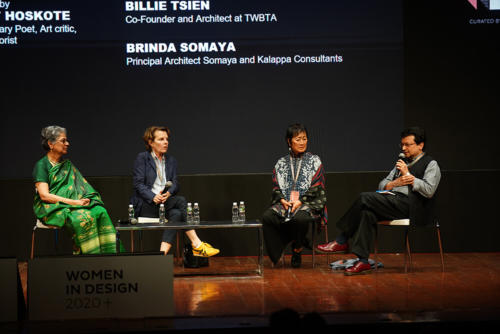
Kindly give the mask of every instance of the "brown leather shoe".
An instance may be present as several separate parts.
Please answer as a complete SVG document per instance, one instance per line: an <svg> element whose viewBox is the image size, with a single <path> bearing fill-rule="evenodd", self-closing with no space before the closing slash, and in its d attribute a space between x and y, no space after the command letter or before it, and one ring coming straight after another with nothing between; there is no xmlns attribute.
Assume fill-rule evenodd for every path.
<svg viewBox="0 0 500 334"><path fill-rule="evenodd" d="M321 253L330 253L328 254L337 253L343 253L341 254L347 253L349 247L347 242L343 244L339 244L335 241L334 241L316 246L316 250Z"/></svg>
<svg viewBox="0 0 500 334"><path fill-rule="evenodd" d="M372 269L370 264L368 263L364 263L360 261L358 261L354 266L346 269L344 273L344 275L349 276L355 275L366 274L371 273Z"/></svg>

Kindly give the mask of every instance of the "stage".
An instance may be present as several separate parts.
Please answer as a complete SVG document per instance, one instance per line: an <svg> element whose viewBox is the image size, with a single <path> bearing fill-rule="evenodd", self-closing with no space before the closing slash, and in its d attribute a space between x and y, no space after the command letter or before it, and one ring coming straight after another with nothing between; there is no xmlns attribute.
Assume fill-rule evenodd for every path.
<svg viewBox="0 0 500 334"><path fill-rule="evenodd" d="M311 267L312 256L303 256L302 268L296 269L290 268L290 256L286 257L285 268L281 265L273 267L267 257L264 262L264 277L242 275L234 277L212 275L206 276L180 276L174 278L175 317L162 319L120 319L77 321L37 322L25 321L0 325L3 333L61 333L70 331L76 333L125 332L130 333L153 332L175 330L187 332L200 330L209 331L235 330L252 331L268 327L271 314L286 308L294 310L303 318L314 312L322 316L315 325L321 326L323 321L326 326L339 329L349 328L354 329L368 328L387 332L404 330L417 333L454 328L461 329L482 329L497 323L500 318L500 253L445 253L445 273L441 271L439 254L418 253L412 255L413 267L409 274L404 274L404 254L380 254L379 259L385 266L372 274L348 277L341 272L329 269L326 255L317 256L315 269ZM176 266L175 274L195 273L198 269L211 273L252 268L256 265L257 257L216 257L211 259L209 268L185 269ZM26 297L27 262L20 262L19 267L23 289ZM352 255L329 255L330 261L352 257ZM294 319L290 318L283 326L292 324Z"/></svg>

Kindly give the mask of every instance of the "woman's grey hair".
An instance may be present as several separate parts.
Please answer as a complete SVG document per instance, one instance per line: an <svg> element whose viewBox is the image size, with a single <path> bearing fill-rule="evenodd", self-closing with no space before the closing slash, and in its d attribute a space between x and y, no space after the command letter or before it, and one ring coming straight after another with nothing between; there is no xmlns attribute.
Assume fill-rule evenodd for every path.
<svg viewBox="0 0 500 334"><path fill-rule="evenodd" d="M49 151L50 149L48 142L55 142L61 134L62 133L66 133L66 129L62 127L54 125L50 126L48 126L42 129L41 134L41 144L43 148L45 151Z"/></svg>

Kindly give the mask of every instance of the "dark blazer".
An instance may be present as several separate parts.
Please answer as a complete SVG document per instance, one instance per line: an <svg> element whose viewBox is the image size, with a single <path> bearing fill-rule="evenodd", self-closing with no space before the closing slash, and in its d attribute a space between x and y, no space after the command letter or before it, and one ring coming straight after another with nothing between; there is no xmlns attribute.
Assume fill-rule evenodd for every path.
<svg viewBox="0 0 500 334"><path fill-rule="evenodd" d="M146 202L152 205L155 194L151 190L156 179L157 175L155 162L149 151L139 153L134 163L133 174L133 184L134 190L131 201L137 216L140 213L143 203ZM167 154L165 156L165 170L166 180L172 182L172 186L168 190L173 196L179 191L179 187L177 179L177 162L175 158Z"/></svg>

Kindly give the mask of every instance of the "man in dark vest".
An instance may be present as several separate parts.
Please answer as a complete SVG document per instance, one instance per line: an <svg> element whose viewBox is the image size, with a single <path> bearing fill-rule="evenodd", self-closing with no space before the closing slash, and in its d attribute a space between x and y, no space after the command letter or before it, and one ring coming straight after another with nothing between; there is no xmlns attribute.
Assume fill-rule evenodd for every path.
<svg viewBox="0 0 500 334"><path fill-rule="evenodd" d="M412 225L425 225L431 223L433 218L434 195L439 184L441 176L440 169L436 161L424 152L425 138L425 131L418 127L411 127L401 132L401 148L404 158L398 160L393 170L381 181L377 192L366 192L362 193L343 217L338 221L337 226L341 232L334 241L316 246L318 251L324 253L346 253L349 248L348 240L351 239L351 251L360 259L353 266L345 270L345 275L352 275L363 274L371 272L371 266L368 260L377 221L409 218Z"/></svg>

